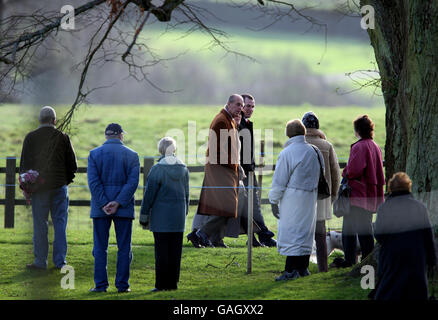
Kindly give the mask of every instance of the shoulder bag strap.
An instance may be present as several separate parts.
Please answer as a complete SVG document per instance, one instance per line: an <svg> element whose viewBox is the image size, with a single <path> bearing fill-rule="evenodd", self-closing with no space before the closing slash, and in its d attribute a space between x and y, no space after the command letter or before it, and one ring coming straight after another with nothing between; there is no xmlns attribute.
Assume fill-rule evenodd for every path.
<svg viewBox="0 0 438 320"><path fill-rule="evenodd" d="M318 160L320 167L320 174L323 175L323 171L321 162L318 151L316 149L313 145L311 145L315 152L316 152Z"/></svg>

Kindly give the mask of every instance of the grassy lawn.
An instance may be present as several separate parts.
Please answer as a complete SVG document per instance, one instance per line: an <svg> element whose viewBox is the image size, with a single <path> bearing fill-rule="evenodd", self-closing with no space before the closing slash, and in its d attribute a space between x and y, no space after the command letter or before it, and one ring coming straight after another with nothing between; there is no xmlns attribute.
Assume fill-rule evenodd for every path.
<svg viewBox="0 0 438 320"><path fill-rule="evenodd" d="M2 249L0 253L0 299L179 299L208 299L212 300L243 299L297 300L320 299L366 299L367 291L360 288L360 280L346 277L346 270L333 270L323 274L318 274L316 265L311 264L309 272L314 273L309 277L283 283L274 282L274 278L280 274L284 266L284 258L278 254L275 248L255 248L253 252L253 273L246 275L246 236L242 236L237 240L225 239L231 248L225 249L220 248L196 249L189 244L184 244L179 290L166 292L152 293L148 291L154 287L154 259L153 238L151 233L140 228L135 220L133 235L133 258L130 281L132 292L128 294L118 294L114 284L116 260L115 233L112 231L108 256L108 270L110 286L108 293L104 294L89 293L88 289L94 286L93 279L92 234L91 230L68 230L68 262L75 270L75 290L66 290L61 288L60 283L63 276L59 270L55 270L50 261L48 271L27 271L24 265L32 261L32 234L24 229L4 230L0 233L0 241Z"/></svg>
<svg viewBox="0 0 438 320"><path fill-rule="evenodd" d="M246 235L238 239L226 238L229 249L194 249L190 243L184 242L180 286L178 291L152 294L147 292L154 287L154 258L152 234L140 228L134 220L133 243L134 259L132 263L131 280L132 292L128 295L117 295L114 284L116 256L115 237L112 230L108 266L110 289L107 294L98 295L87 292L93 285L92 228L88 207L71 207L69 213L68 238L69 245L68 262L75 270L75 290L64 290L59 286L63 274L50 268L47 272L31 273L24 266L32 261L32 225L30 208L16 206L15 230L0 228L0 299L316 299L366 299L368 292L361 289L359 280L346 277L346 270L332 270L325 274L318 274L316 265L311 264L310 269L313 276L285 283L278 283L273 280L284 268L284 258L278 254L275 248L254 248L253 273L246 275ZM205 150L201 146L206 142L198 132L207 128L220 107L182 106L94 106L80 109L74 120L70 134L80 166L86 166L88 151L104 142L103 131L108 122L119 122L127 132L125 143L138 152L140 156L157 156L156 145L160 138L169 134L169 129L179 129L184 133L185 142L178 141L179 147L185 146L185 154L201 154L197 161L201 161ZM385 112L383 108L368 109L355 107L329 108L310 106L277 107L260 105L256 109L254 116L255 127L262 129L261 138L273 144L265 161L274 161L285 140L284 127L288 119L301 118L306 111L313 110L320 118L321 127L335 147L339 157L343 161L347 160L350 144L355 141L352 130L352 120L359 114L368 113L376 124L376 140L383 149L385 139L384 120ZM6 156L19 156L24 135L38 125L28 119L35 119L39 108L0 105L0 118L9 120L0 122L0 137L3 142L0 146L0 165L4 166ZM86 175L79 173L69 190L71 199L90 199L86 184ZM194 152L187 147L188 120L196 124L197 142ZM203 173L192 173L191 178L191 199L198 199ZM262 206L267 227L276 233L277 221L272 215L269 206ZM271 181L272 173L263 177L263 198L267 196ZM186 235L190 230L195 208L191 206L186 225ZM329 223L330 228L339 228L342 221L334 217ZM0 222L4 220L4 208L0 206ZM55 105L59 116L63 114L64 108ZM4 187L0 187L0 198L4 198ZM140 199L142 195L140 188L135 198ZM22 198L21 194L17 191L17 198ZM189 156L183 161L190 163ZM0 184L5 183L2 176Z"/></svg>

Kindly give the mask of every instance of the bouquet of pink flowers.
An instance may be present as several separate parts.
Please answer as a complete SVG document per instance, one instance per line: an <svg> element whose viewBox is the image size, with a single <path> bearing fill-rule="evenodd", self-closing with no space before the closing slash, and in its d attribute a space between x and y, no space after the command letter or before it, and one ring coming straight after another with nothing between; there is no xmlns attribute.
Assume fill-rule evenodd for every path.
<svg viewBox="0 0 438 320"><path fill-rule="evenodd" d="M40 177L38 172L34 170L28 170L28 171L19 175L19 179L20 189L24 190L23 191L23 194L25 198L28 205L30 205L30 202L32 193L36 191L38 185L44 183L44 180Z"/></svg>

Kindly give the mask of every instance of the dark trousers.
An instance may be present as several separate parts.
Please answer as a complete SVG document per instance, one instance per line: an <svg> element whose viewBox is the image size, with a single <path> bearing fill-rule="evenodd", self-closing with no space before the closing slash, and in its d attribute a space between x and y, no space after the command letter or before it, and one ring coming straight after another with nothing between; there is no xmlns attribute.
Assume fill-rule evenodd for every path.
<svg viewBox="0 0 438 320"><path fill-rule="evenodd" d="M316 226L315 232L316 252L318 268L319 272L327 272L328 270L328 257L327 248L326 233L326 229L325 220L321 220L323 221L317 221Z"/></svg>
<svg viewBox="0 0 438 320"><path fill-rule="evenodd" d="M204 240L207 240L203 237L205 236L209 239L218 239L220 240L224 238L228 221L231 217L215 216L209 216L207 220L202 227L198 230L197 234Z"/></svg>
<svg viewBox="0 0 438 320"><path fill-rule="evenodd" d="M156 277L155 282L155 288L162 290L170 290L177 289L177 285L180 275L180 268L182 251L183 237L183 232L154 232L155 262L155 273Z"/></svg>
<svg viewBox="0 0 438 320"><path fill-rule="evenodd" d="M269 241L275 234L269 230L266 226L261 211L261 207L260 200L258 194L262 191L254 188L253 205L253 219L255 223L259 226L260 230L256 232L259 238L259 241L262 242ZM241 217L240 222L244 230L247 230L248 224L248 218L246 214ZM245 197L244 204L242 210L246 213L248 212L248 199L249 198ZM248 176L243 181L244 185L248 187ZM257 179L254 179L254 187L258 187Z"/></svg>
<svg viewBox="0 0 438 320"><path fill-rule="evenodd" d="M345 259L349 264L353 265L357 263L357 251L356 253L357 244L356 236L358 237L362 254L362 260L374 250L374 243L372 221L372 213L360 207L352 206L349 214L343 217L342 236L342 240L344 251Z"/></svg>
<svg viewBox="0 0 438 320"><path fill-rule="evenodd" d="M114 223L118 250L117 257L117 268L115 284L117 289L122 290L129 288L130 265L132 260L131 242L132 228L132 219L128 218L106 217L101 218L93 218L93 240L94 238L93 255L95 260L94 275L95 287L98 289L108 287L107 264L107 257L109 236L109 232L112 220Z"/></svg>
<svg viewBox="0 0 438 320"><path fill-rule="evenodd" d="M66 263L67 247L67 239L66 230L68 218L68 208L69 204L68 189L67 185L56 189L39 192L32 195L32 206L33 228L34 233L33 237L34 253L35 259L34 264L42 268L47 268L48 264L49 241L48 238L48 216L50 212L54 230L53 251L53 261L56 267L60 268Z"/></svg>
<svg viewBox="0 0 438 320"><path fill-rule="evenodd" d="M285 271L290 272L294 270L301 271L305 270L308 268L309 264L310 255L305 255L303 256L287 256L285 266Z"/></svg>

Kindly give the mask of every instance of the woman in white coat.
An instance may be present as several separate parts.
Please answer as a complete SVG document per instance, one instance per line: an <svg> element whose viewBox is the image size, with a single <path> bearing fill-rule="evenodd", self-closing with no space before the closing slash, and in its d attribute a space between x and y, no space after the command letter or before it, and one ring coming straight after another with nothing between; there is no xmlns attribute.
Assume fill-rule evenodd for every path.
<svg viewBox="0 0 438 320"><path fill-rule="evenodd" d="M310 274L308 270L309 260L311 254L317 218L316 214L317 190L320 172L320 165L317 157L324 158L318 149L313 147L305 141L306 129L300 120L296 119L288 122L286 128L286 134L289 138L284 149L280 153L277 161L269 197L270 202L279 206L279 215L277 241L277 248L280 254L286 256L285 271L276 281L295 279ZM324 161L320 160L323 167Z"/></svg>

